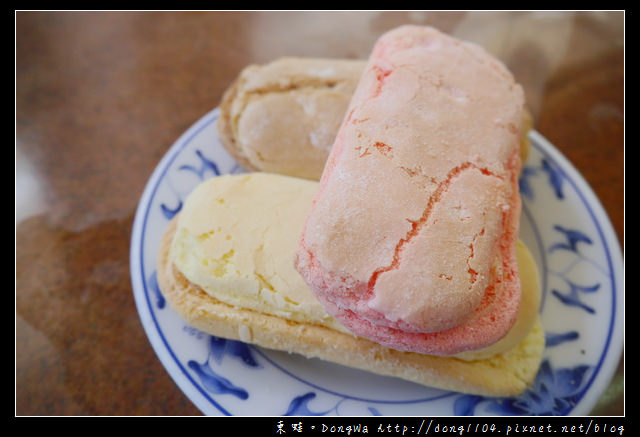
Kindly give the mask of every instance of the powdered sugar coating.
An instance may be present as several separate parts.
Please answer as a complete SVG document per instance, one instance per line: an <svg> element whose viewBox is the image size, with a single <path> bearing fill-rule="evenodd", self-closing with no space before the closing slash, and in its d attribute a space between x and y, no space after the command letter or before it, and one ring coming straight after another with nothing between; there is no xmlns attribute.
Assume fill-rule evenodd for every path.
<svg viewBox="0 0 640 437"><path fill-rule="evenodd" d="M524 94L505 67L478 46L456 40L428 27L404 26L384 34L376 44L333 147L302 235L296 261L297 268L328 311L357 334L374 339L390 347L427 353L449 354L490 345L506 334L516 317L520 293L515 253L520 207L516 181L520 166L519 150Z"/></svg>

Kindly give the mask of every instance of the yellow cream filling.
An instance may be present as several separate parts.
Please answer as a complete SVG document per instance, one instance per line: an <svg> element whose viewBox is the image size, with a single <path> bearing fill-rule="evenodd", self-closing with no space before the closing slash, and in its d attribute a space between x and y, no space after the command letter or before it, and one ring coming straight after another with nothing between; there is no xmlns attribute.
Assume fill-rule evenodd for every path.
<svg viewBox="0 0 640 437"><path fill-rule="evenodd" d="M196 284L213 297L230 305L246 308L300 322L324 325L345 332L349 332L327 314L294 267L293 259L306 215L317 188L317 182L280 175L261 173L253 173L245 175L223 176L204 181L189 195L179 216L177 230L172 245L171 253L174 264L192 283Z"/></svg>

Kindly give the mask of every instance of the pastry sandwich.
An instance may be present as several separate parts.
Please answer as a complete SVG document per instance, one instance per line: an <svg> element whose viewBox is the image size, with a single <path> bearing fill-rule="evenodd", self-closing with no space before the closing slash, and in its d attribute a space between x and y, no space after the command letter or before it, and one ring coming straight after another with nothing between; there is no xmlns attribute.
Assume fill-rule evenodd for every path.
<svg viewBox="0 0 640 437"><path fill-rule="evenodd" d="M493 344L509 331L518 314L520 290L516 253L520 216L519 176L524 94L505 67L478 46L465 43L427 27L404 26L384 34L377 42L333 146L301 238L296 260L298 270L329 313L354 332L396 349L439 355L448 355Z"/></svg>
<svg viewBox="0 0 640 437"><path fill-rule="evenodd" d="M522 392L534 379L544 346L543 334L538 317L540 291L535 263L524 245L518 245L519 272L523 280L523 295L519 318L510 334L492 348L446 357L394 350L367 339L356 336L328 315L294 268L293 260L304 221L318 186L317 182L280 175L258 172L249 174L220 176L203 182L190 194L181 211L170 223L163 237L158 260L158 283L167 302L189 325L216 336L241 341L263 347L317 358L383 375L393 376L432 387L490 396L508 396Z"/></svg>
<svg viewBox="0 0 640 437"><path fill-rule="evenodd" d="M540 287L535 263L527 248L517 240L520 210L517 182L527 125L522 91L506 68L478 46L462 42L428 27L402 26L380 37L367 64L352 63L345 68L360 72L353 90L341 90L350 102L335 113L343 112L320 178L277 167L251 166L248 149L237 146L237 158L253 173L215 177L200 184L190 195L163 235L158 261L158 282L166 300L188 324L213 335L320 359L437 388L489 396L513 396L525 390L535 378L544 351L544 337L539 317ZM242 103L233 99L241 109L225 112L229 117L217 127L238 133L252 101L259 114L267 93L254 92ZM302 101L316 109L307 99L314 86L288 87L289 76L280 82L285 91L273 98ZM306 146L299 141L310 136L312 124L301 127L301 135L278 152L284 161ZM322 60L315 60L314 74L338 74ZM266 119L260 129L266 131L288 114ZM306 165L284 165L290 169L314 168L317 155ZM276 71L270 83L279 83ZM290 94L297 88L303 95Z"/></svg>

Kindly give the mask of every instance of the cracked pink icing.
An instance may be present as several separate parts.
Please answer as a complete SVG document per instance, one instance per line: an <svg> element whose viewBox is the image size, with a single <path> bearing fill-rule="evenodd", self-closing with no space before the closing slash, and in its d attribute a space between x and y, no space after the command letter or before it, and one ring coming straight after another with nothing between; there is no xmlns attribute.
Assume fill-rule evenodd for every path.
<svg viewBox="0 0 640 437"><path fill-rule="evenodd" d="M300 240L295 266L328 312L355 333L396 349L443 355L489 346L505 335L517 317L520 294L516 257L516 246L520 209L517 181L520 166L519 147L524 95L506 68L480 47L454 39L429 27L403 26L384 34L376 43L330 155Z"/></svg>

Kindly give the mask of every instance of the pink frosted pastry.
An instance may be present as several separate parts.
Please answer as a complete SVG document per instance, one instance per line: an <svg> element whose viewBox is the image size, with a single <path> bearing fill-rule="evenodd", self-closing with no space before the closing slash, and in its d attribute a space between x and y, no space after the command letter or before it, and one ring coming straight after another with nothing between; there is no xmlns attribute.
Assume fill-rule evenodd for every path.
<svg viewBox="0 0 640 437"><path fill-rule="evenodd" d="M492 345L509 331L518 313L520 290L516 253L520 208L517 178L520 168L519 146L522 127L524 100L523 91L505 67L480 47L454 39L430 27L402 26L383 35L376 43L333 146L299 243L295 266L328 312L354 333L391 348L437 355L448 355Z"/></svg>

